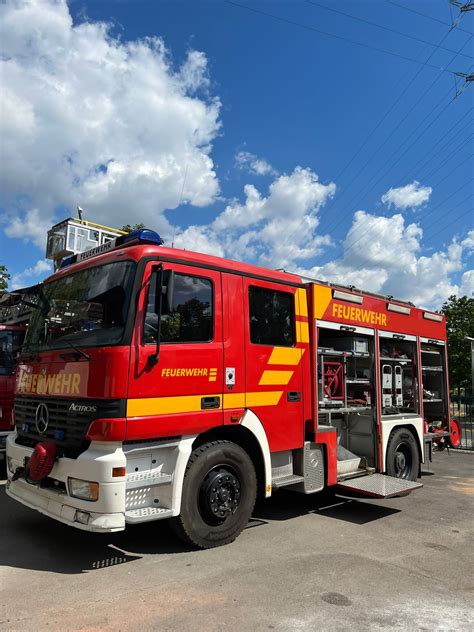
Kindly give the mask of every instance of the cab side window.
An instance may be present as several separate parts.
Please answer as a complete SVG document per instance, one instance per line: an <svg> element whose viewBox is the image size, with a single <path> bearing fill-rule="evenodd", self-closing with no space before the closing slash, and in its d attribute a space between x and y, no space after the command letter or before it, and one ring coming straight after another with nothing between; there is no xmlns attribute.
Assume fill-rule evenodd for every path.
<svg viewBox="0 0 474 632"><path fill-rule="evenodd" d="M250 286L249 293L250 339L252 343L259 344L281 346L295 346L295 323L294 298L291 293L273 290L255 286Z"/></svg>
<svg viewBox="0 0 474 632"><path fill-rule="evenodd" d="M161 323L161 331L160 342L165 343L177 343L210 342L213 337L213 288L211 280L200 277L176 273L175 275L173 301L172 307L169 313L162 314ZM144 329L144 340L145 344L155 343L158 324L158 317L154 310L155 302L155 277L152 276L148 298Z"/></svg>

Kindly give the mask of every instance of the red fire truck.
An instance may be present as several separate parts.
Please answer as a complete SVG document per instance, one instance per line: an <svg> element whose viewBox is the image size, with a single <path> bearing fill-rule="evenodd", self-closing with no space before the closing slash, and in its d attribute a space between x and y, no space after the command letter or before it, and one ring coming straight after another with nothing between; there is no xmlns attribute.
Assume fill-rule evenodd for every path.
<svg viewBox="0 0 474 632"><path fill-rule="evenodd" d="M279 487L309 495L332 485L342 493L386 498L405 494L421 486L417 479L433 435L427 426L448 438L450 433L445 324L443 316L398 300L321 282L306 282L300 276L164 246L155 232L142 229L63 261L63 267L41 285L37 308L33 311L17 374L15 408L16 432L7 439L8 495L18 501L64 523L96 533L123 530L127 524L170 518L177 533L194 546L206 548L232 542L248 523L257 495L268 497Z"/></svg>
<svg viewBox="0 0 474 632"><path fill-rule="evenodd" d="M20 351L26 328L22 325L12 325L0 324L0 464L4 461L6 448L6 436L14 430L13 416L12 414L13 410L15 383L15 373L16 359Z"/></svg>

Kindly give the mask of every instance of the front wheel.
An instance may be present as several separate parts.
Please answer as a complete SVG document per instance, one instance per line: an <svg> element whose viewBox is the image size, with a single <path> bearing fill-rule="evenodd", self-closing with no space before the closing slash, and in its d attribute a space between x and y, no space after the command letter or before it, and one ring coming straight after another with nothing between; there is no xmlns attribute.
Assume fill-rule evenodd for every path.
<svg viewBox="0 0 474 632"><path fill-rule="evenodd" d="M393 431L390 437L387 448L386 469L388 475L407 480L416 481L419 473L420 461L417 442L411 431L405 428L400 428Z"/></svg>
<svg viewBox="0 0 474 632"><path fill-rule="evenodd" d="M207 443L195 449L190 457L184 477L180 515L171 521L172 528L182 540L199 548L211 548L232 542L241 532L248 522L255 504L257 483L255 470L249 455L239 446L229 441L219 440Z"/></svg>

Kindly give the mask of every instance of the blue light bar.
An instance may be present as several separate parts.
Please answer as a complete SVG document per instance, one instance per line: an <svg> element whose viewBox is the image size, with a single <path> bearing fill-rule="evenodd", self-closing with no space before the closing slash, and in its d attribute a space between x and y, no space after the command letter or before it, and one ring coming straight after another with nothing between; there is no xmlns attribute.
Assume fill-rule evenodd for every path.
<svg viewBox="0 0 474 632"><path fill-rule="evenodd" d="M119 247L126 247L138 244L147 244L162 245L164 242L158 233L149 229L143 228L132 231L125 235L115 238L115 239L81 253L67 257L61 262L60 269L67 267L77 262L91 258Z"/></svg>
<svg viewBox="0 0 474 632"><path fill-rule="evenodd" d="M163 240L158 233L152 230L144 228L134 230L127 234L117 238L115 241L115 246L128 246L137 243L161 245L163 244Z"/></svg>

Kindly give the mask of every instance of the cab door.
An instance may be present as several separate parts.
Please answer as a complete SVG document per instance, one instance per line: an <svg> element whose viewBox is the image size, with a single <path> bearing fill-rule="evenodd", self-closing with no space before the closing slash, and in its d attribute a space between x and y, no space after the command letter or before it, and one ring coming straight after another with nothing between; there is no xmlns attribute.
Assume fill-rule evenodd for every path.
<svg viewBox="0 0 474 632"><path fill-rule="evenodd" d="M158 317L155 311L155 296L158 262L149 262L146 267L139 299L133 335L129 391L127 409L127 432L130 438L173 436L199 433L223 423L223 404L222 400L223 370L222 313L221 273L185 265L172 263L163 263L163 272L174 271L174 289L170 309L161 319L161 336L158 359L154 364L153 356L156 352L156 334L158 326Z"/></svg>
<svg viewBox="0 0 474 632"><path fill-rule="evenodd" d="M245 331L246 389L246 408L254 411L265 429L271 452L293 449L303 445L304 431L302 358L308 344L308 324L297 319L299 315L297 289L276 283L248 278L244 278Z"/></svg>

